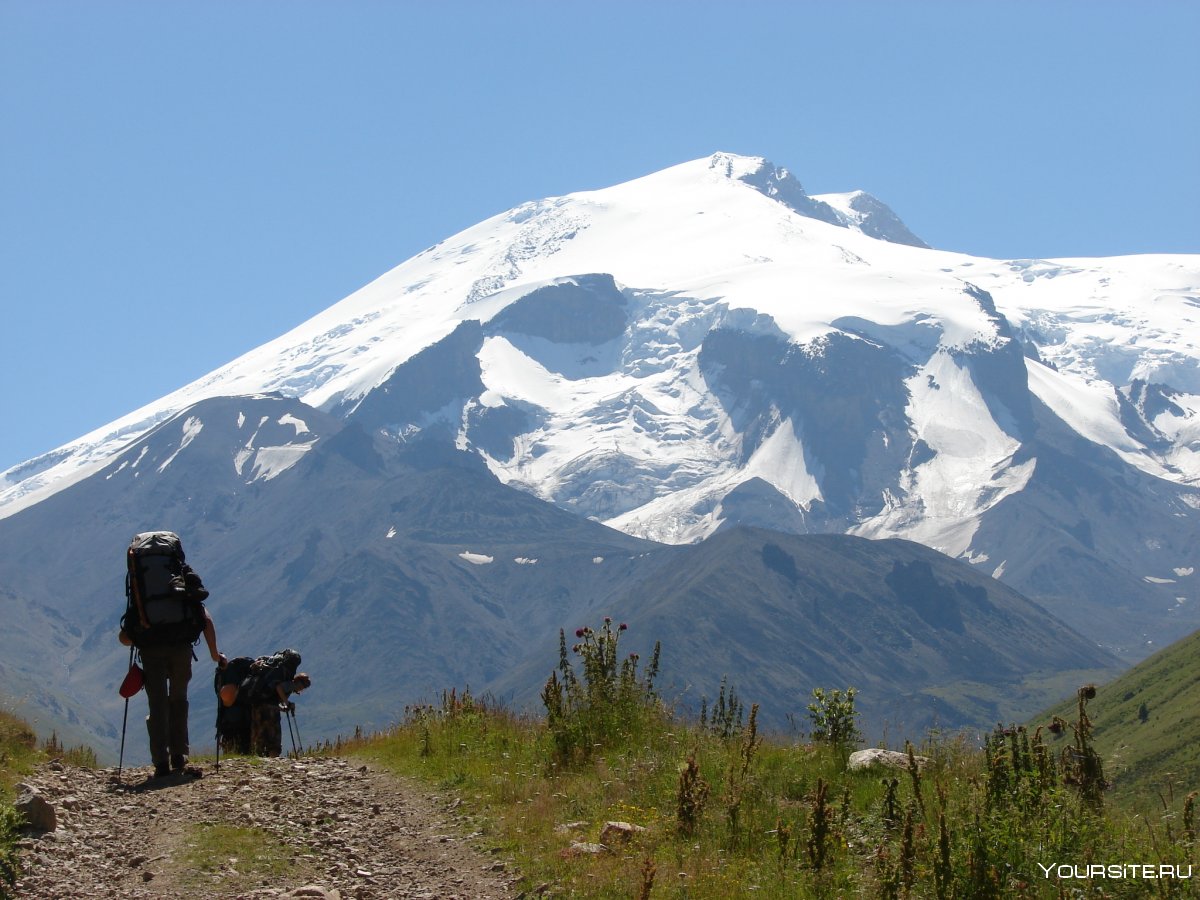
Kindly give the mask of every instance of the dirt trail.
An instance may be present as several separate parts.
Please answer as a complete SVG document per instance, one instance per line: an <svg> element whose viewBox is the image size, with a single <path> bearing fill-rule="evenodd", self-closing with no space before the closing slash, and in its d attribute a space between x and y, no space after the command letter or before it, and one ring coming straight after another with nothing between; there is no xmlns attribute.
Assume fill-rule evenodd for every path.
<svg viewBox="0 0 1200 900"><path fill-rule="evenodd" d="M457 803L431 795L428 790L351 760L319 758L265 760L234 758L203 767L201 778L177 776L151 780L149 769L125 769L122 785L114 782L115 769L87 770L50 762L26 780L56 808L59 826L52 832L27 836L20 844L25 871L16 888L16 897L34 900L107 897L134 898L248 898L299 897L367 900L399 898L484 900L517 897L516 876L500 856L490 852L456 809ZM238 835L258 835L283 860L272 874L260 860L217 858L203 869L194 866L196 848L223 826L236 826Z"/></svg>

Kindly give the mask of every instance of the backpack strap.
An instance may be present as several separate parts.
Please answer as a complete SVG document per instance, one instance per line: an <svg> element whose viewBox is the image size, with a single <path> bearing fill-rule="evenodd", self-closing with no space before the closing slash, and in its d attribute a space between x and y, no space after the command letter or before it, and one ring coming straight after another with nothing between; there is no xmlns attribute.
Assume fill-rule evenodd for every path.
<svg viewBox="0 0 1200 900"><path fill-rule="evenodd" d="M127 588L134 602L142 629L148 629L150 624L147 618L138 577L136 573L135 554L132 544L127 551Z"/></svg>

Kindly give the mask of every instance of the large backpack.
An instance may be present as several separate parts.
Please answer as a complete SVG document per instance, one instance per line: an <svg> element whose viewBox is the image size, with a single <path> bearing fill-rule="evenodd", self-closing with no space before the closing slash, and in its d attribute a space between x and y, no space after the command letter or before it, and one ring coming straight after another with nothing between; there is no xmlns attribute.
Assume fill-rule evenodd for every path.
<svg viewBox="0 0 1200 900"><path fill-rule="evenodd" d="M293 679L298 669L301 659L299 652L290 648L279 651L268 657L260 657L253 662L246 677L242 682L238 696L249 703L268 703L278 700L276 688L279 684Z"/></svg>
<svg viewBox="0 0 1200 900"><path fill-rule="evenodd" d="M126 585L127 607L121 622L122 629L139 649L170 644L194 644L202 634L205 622L203 601L208 595L198 575L187 565L179 537L172 532L157 531L137 534L128 547Z"/></svg>
<svg viewBox="0 0 1200 900"><path fill-rule="evenodd" d="M251 657L237 657L228 661L224 669L217 668L214 677L214 689L217 695L217 718L216 725L218 741L224 749L245 754L250 752L250 704L239 688L248 675L254 662Z"/></svg>

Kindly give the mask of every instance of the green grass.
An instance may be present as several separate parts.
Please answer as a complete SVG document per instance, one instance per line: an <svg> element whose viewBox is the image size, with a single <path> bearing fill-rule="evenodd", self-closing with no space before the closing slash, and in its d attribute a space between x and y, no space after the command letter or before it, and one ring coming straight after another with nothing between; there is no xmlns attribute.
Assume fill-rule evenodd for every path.
<svg viewBox="0 0 1200 900"><path fill-rule="evenodd" d="M585 665L586 685L576 680L575 702L548 688L544 696L557 710L545 720L517 716L499 704L447 694L438 708L409 709L403 722L386 733L341 741L323 751L368 757L398 773L424 780L459 798L486 846L514 860L529 891L544 885L556 896L643 898L936 898L1194 896L1193 882L1179 879L1058 880L1039 867L1140 864L1185 867L1196 863L1194 812L1179 795L1152 814L1132 813L1087 789L1097 785L1082 760L1090 757L1090 735L1075 709L1062 740L1021 728L995 732L983 749L960 737L933 737L915 751L931 760L920 770L846 772L843 748L762 738L755 730L754 708L740 729L677 719L648 689L638 696L614 690L618 670ZM571 850L573 842L598 842L607 821L625 821L645 828L600 856ZM572 682L561 664L552 686ZM1103 700L1094 700L1092 713L1101 716Z"/></svg>
<svg viewBox="0 0 1200 900"><path fill-rule="evenodd" d="M1117 802L1144 810L1157 809L1200 788L1200 631L1166 648L1099 688L1093 715L1096 746L1104 762L1106 776L1112 781L1110 794ZM1068 714L1074 704L1064 702L1044 716Z"/></svg>
<svg viewBox="0 0 1200 900"><path fill-rule="evenodd" d="M651 877L650 897L726 898L885 897L1059 897L1059 881L1047 878L1037 865L1144 863L1185 866L1196 863L1194 836L1185 831L1181 803L1151 822L1107 805L1098 813L1084 804L1056 761L1042 778L1036 774L1037 741L1027 731L1002 736L991 757L963 742L945 741L918 749L934 760L921 772L847 772L835 747L753 741L746 729L728 741L663 714L658 729L633 744L619 739L567 764L556 759L553 739L543 722L519 718L501 708L475 703L465 709L428 712L382 735L343 744L339 752L368 757L398 773L423 779L462 799L487 845L514 859L529 890L548 883L558 896L638 897ZM692 829L683 829L679 809L681 772L692 754L709 793ZM605 821L627 821L647 829L603 856L573 855L572 841L598 842ZM1190 896L1167 893L1189 883L1164 881L1095 886L1087 896Z"/></svg>
<svg viewBox="0 0 1200 900"><path fill-rule="evenodd" d="M222 890L249 890L262 884L272 882L293 868L292 852L279 839L263 829L220 823L201 823L190 828L181 851L178 855L179 877L182 882L196 888L210 887L219 880Z"/></svg>
<svg viewBox="0 0 1200 900"><path fill-rule="evenodd" d="M20 778L30 773L44 755L38 751L36 736L24 721L4 711L0 711L0 801L11 804L13 797L13 787Z"/></svg>
<svg viewBox="0 0 1200 900"><path fill-rule="evenodd" d="M37 742L34 733L24 721L4 711L0 711L0 898L10 897L11 887L19 871L17 844L21 820L13 806L14 799L13 792L14 785L24 776L28 774L43 757L37 748Z"/></svg>

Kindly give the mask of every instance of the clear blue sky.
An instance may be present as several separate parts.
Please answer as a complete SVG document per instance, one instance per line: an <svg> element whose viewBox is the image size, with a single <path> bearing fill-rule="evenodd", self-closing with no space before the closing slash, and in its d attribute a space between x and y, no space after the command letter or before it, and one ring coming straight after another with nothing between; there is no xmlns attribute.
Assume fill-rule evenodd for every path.
<svg viewBox="0 0 1200 900"><path fill-rule="evenodd" d="M182 385L283 332L445 236L527 200L605 186L721 150L766 157L792 170L811 193L864 188L890 204L916 233L935 246L999 258L1200 251L1200 76L1195 64L1200 4L1185 1L1107 2L641 2L406 2L0 0L0 470L60 445Z"/></svg>

